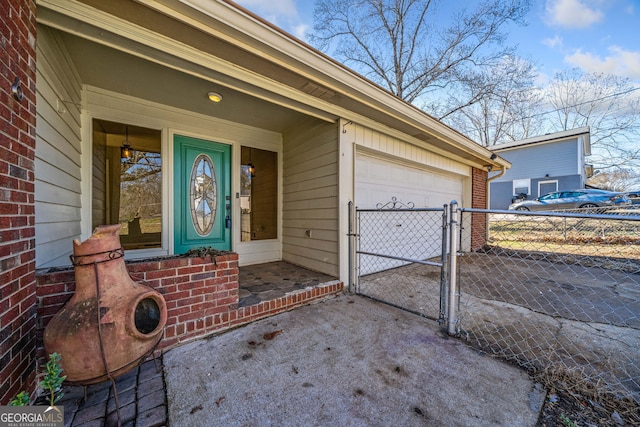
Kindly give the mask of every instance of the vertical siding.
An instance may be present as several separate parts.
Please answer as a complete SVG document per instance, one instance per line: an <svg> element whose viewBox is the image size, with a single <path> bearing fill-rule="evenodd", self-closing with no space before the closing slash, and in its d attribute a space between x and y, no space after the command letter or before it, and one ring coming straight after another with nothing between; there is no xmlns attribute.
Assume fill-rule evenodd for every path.
<svg viewBox="0 0 640 427"><path fill-rule="evenodd" d="M414 163L418 166L425 166L436 170L438 169L445 172L450 172L465 176L471 176L470 167L454 160L381 133L360 125L354 124L355 128L355 142L358 146L381 153Z"/></svg>
<svg viewBox="0 0 640 427"><path fill-rule="evenodd" d="M310 120L285 133L283 144L283 260L334 276L338 276L338 128L336 124L318 123ZM307 229L311 235L307 236Z"/></svg>
<svg viewBox="0 0 640 427"><path fill-rule="evenodd" d="M36 80L37 98L35 174L36 267L43 267L68 263L68 256L72 251L71 241L81 235L81 181L80 177L81 137L81 123L79 106L81 86L79 77L57 33L45 27L38 27Z"/></svg>

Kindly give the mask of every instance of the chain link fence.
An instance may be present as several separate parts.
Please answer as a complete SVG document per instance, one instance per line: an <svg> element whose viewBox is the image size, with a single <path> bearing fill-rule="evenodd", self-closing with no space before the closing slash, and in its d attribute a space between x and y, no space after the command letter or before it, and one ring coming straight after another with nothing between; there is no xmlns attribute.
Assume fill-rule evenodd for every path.
<svg viewBox="0 0 640 427"><path fill-rule="evenodd" d="M597 210L536 213L471 209L414 209L410 206L398 206L395 201L378 209L356 210L351 228L355 292L438 321L477 349L509 360L561 387L576 390L576 395L590 396L592 406L615 401L615 410L622 412L624 419L640 425L640 332L640 210ZM451 248L458 256L450 258L447 252Z"/></svg>
<svg viewBox="0 0 640 427"><path fill-rule="evenodd" d="M640 211L629 210L550 213L530 213L461 209L459 252L457 259L457 278L459 289L458 324L457 329L463 338L476 348L508 359L532 371L581 381L594 392L630 399L640 404L640 215ZM638 413L630 419L640 422ZM477 226L477 222L484 222L485 226Z"/></svg>
<svg viewBox="0 0 640 427"><path fill-rule="evenodd" d="M444 300L441 296L445 287L444 264L446 243L444 232L445 209L413 209L395 200L379 209L360 209L356 211L357 227L356 268L355 292L404 309L429 318L442 320L444 313Z"/></svg>

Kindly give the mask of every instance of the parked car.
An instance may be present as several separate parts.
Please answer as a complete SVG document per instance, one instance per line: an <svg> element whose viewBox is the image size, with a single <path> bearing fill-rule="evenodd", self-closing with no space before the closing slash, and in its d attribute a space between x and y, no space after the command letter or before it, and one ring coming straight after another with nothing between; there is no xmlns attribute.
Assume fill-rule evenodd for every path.
<svg viewBox="0 0 640 427"><path fill-rule="evenodd" d="M640 192L631 192L633 193L629 193L628 196L630 199L633 205L635 205L640 204Z"/></svg>
<svg viewBox="0 0 640 427"><path fill-rule="evenodd" d="M541 211L569 209L590 208L614 206L624 206L631 205L631 201L626 193L615 192L593 189L582 189L578 190L574 190L553 192L532 200L526 200L513 203L509 206L509 210Z"/></svg>

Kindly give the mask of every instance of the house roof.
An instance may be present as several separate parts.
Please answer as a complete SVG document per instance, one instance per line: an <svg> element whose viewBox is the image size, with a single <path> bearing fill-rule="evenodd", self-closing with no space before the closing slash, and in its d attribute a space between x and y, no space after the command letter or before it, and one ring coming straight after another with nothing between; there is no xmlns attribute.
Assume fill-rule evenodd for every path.
<svg viewBox="0 0 640 427"><path fill-rule="evenodd" d="M583 136L584 149L585 155L590 155L590 127L583 127L554 133L550 133L540 136L498 145L493 147L493 151L498 152L504 151L516 148L520 148L526 146L543 144L562 141L563 140L571 139L579 136Z"/></svg>
<svg viewBox="0 0 640 427"><path fill-rule="evenodd" d="M317 50L230 1L216 0L146 0L107 2L100 0L37 0L39 23L55 28L80 39L181 72L232 90L245 99L250 96L263 108L272 105L326 121L349 120L407 140L415 145L452 157L476 167L491 166L495 169L507 168L509 163L499 157L491 158L492 152ZM86 56L92 49L78 48Z"/></svg>

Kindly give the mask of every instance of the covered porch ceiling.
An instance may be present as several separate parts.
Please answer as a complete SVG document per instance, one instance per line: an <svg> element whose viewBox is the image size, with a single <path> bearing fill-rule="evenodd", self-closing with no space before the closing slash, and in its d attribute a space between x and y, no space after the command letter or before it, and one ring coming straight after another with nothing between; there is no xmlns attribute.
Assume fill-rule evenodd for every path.
<svg viewBox="0 0 640 427"><path fill-rule="evenodd" d="M84 82L99 87L204 114L278 132L282 132L297 121L310 116L328 122L335 122L340 118L364 124L407 140L413 144L477 167L489 166L500 169L510 165L500 157L491 159L491 152L317 51L229 1L195 0L146 0L107 2L100 0L37 0L39 23L60 31ZM213 104L205 98L208 91L217 91L224 96L223 103Z"/></svg>
<svg viewBox="0 0 640 427"><path fill-rule="evenodd" d="M60 36L80 76L82 82L89 85L200 114L280 133L302 120L309 117L306 114L242 92L227 86L188 74L183 72L86 39L69 33L60 32ZM209 100L207 96L208 92L218 92L223 98L221 102L215 103ZM109 133L124 134L124 126L114 129L103 129ZM337 117L325 117L325 120L337 120ZM134 126L129 128L132 133L139 129Z"/></svg>

